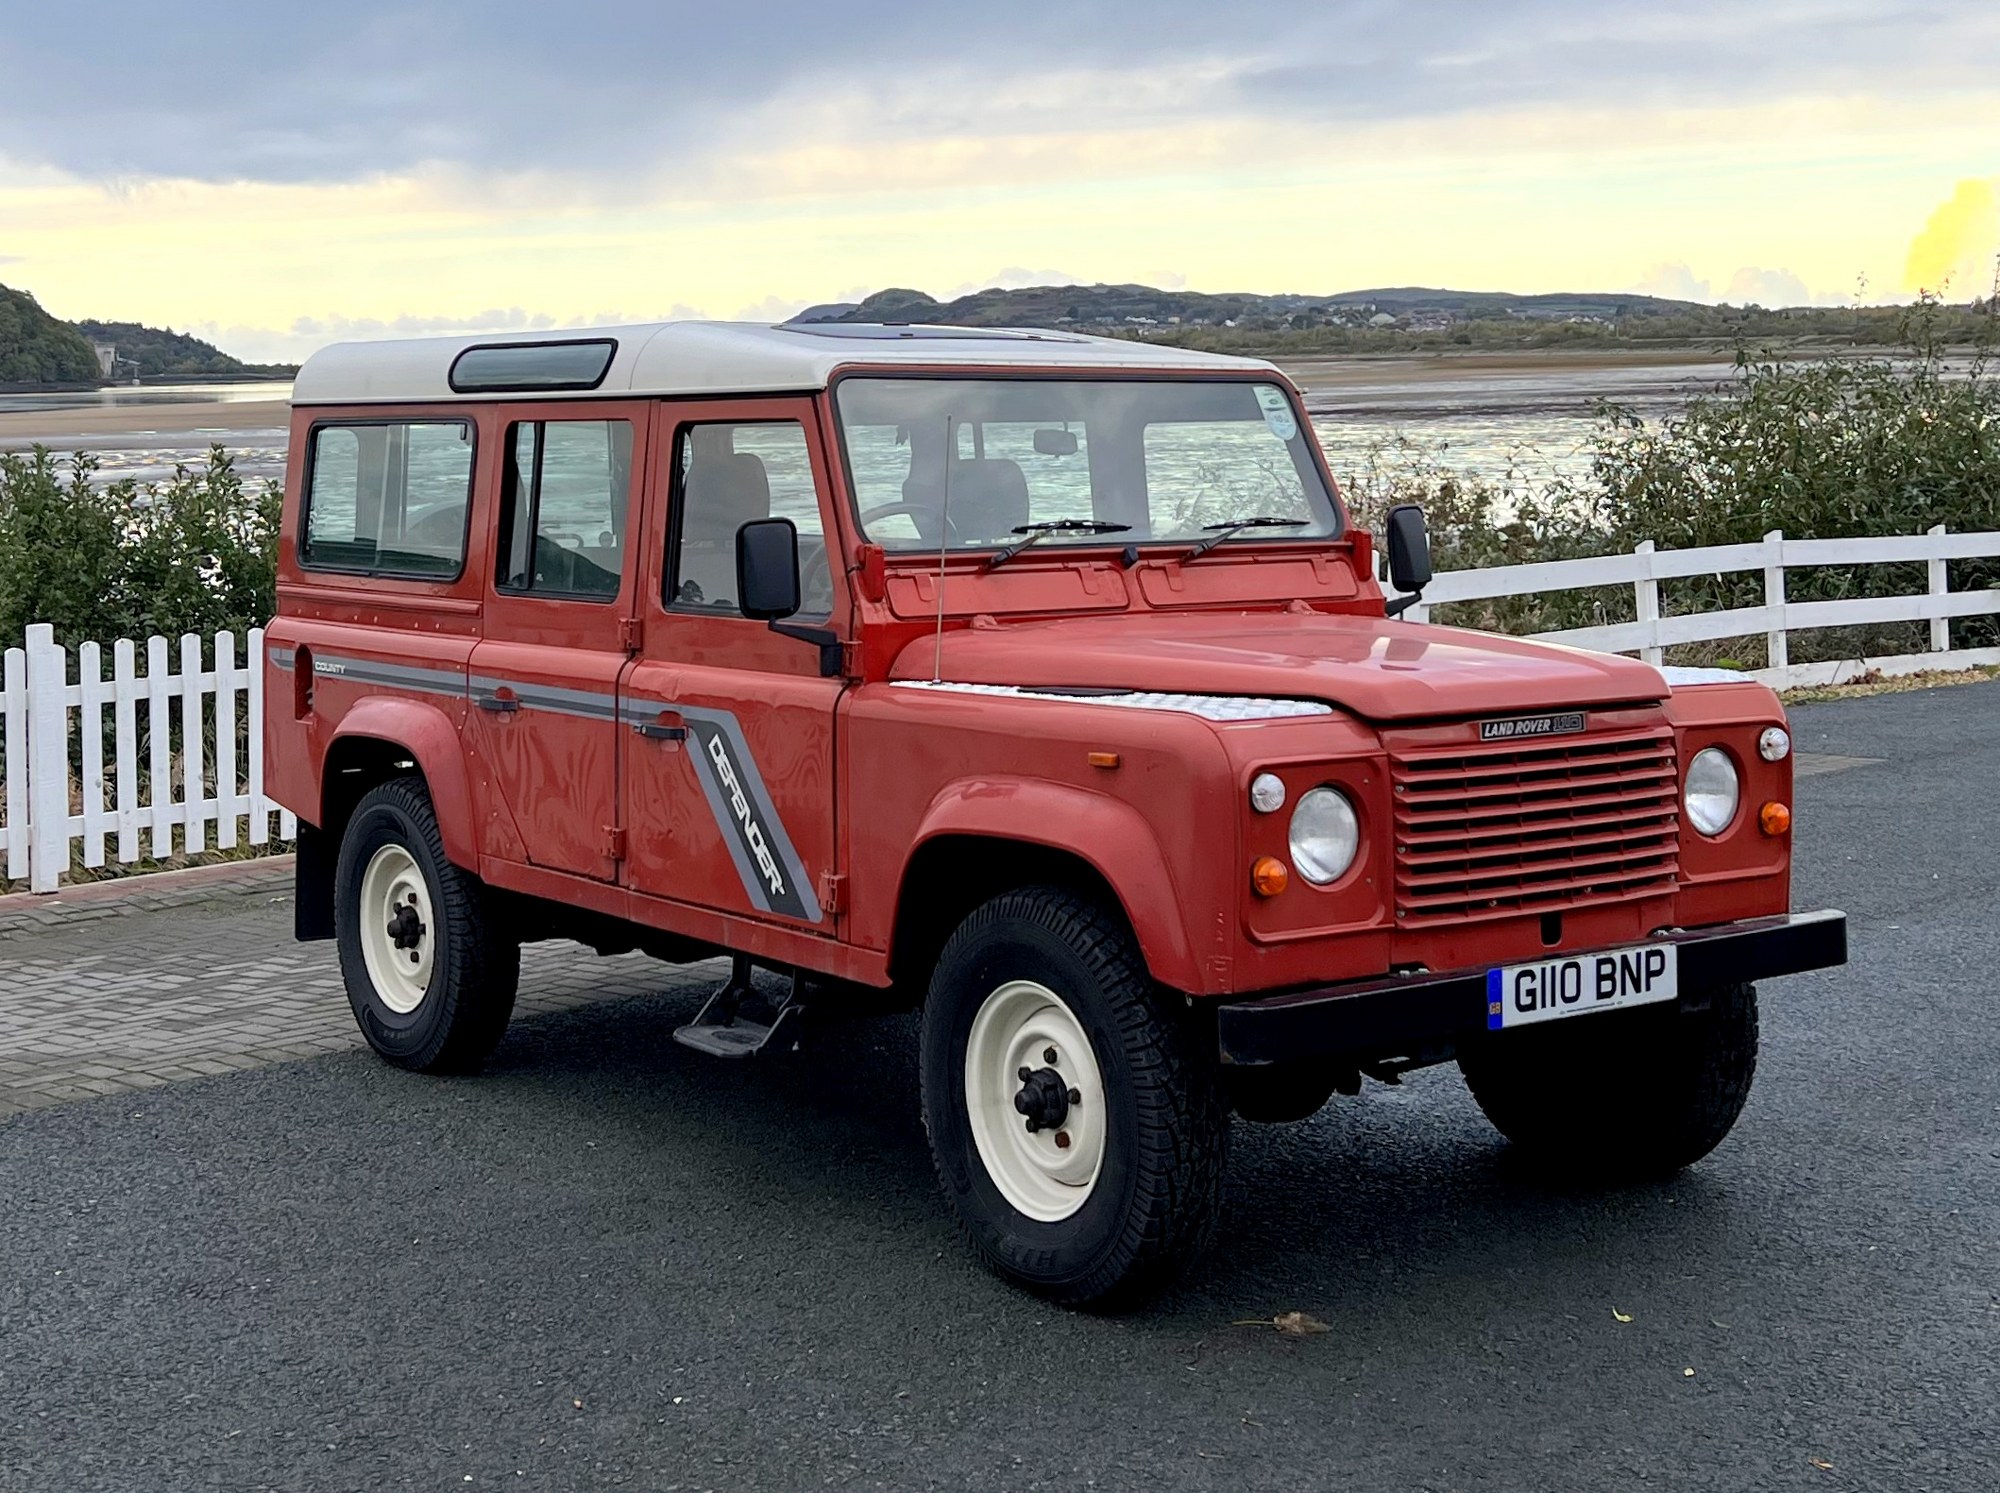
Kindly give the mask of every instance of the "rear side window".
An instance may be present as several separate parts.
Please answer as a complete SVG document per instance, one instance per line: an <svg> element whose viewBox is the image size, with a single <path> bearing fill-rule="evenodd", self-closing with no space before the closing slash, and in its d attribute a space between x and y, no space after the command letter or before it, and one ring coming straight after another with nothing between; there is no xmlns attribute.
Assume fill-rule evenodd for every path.
<svg viewBox="0 0 2000 1493"><path fill-rule="evenodd" d="M319 425L312 430L301 563L310 567L437 579L455 578L463 569L474 450L473 428L468 421L440 420Z"/></svg>
<svg viewBox="0 0 2000 1493"><path fill-rule="evenodd" d="M504 591L609 601L620 592L631 478L632 427L627 421L518 422L508 429L496 585Z"/></svg>

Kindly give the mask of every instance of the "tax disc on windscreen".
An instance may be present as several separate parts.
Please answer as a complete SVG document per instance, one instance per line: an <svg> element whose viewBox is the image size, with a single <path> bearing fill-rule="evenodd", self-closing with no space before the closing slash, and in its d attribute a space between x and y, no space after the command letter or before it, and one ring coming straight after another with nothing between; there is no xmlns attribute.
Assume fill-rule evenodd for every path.
<svg viewBox="0 0 2000 1493"><path fill-rule="evenodd" d="M1297 435L1297 428L1289 402L1281 390L1271 385L1257 385L1255 392L1268 427L1280 440L1289 441Z"/></svg>

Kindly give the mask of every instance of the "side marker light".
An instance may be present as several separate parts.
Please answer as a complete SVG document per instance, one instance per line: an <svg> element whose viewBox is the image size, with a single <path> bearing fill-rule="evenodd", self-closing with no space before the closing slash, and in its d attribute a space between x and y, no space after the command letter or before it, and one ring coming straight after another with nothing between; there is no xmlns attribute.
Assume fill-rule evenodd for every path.
<svg viewBox="0 0 2000 1493"><path fill-rule="evenodd" d="M1761 809L1759 815L1760 826L1765 836L1780 837L1788 833L1791 825L1791 813L1786 805L1774 801L1766 803Z"/></svg>

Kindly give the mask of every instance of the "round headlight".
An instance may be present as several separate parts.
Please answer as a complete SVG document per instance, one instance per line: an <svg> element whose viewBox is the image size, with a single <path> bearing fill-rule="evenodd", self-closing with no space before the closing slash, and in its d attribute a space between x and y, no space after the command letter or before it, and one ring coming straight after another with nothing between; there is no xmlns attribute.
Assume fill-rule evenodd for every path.
<svg viewBox="0 0 2000 1493"><path fill-rule="evenodd" d="M1689 820L1702 834L1712 837L1720 835L1736 818L1740 795L1739 775L1729 756L1719 748L1709 747L1697 753L1690 764L1686 778L1684 801Z"/></svg>
<svg viewBox="0 0 2000 1493"><path fill-rule="evenodd" d="M1791 739L1787 731L1780 727L1774 726L1765 729L1759 737L1758 748L1760 756L1766 761L1775 762L1783 760L1791 752Z"/></svg>
<svg viewBox="0 0 2000 1493"><path fill-rule="evenodd" d="M1266 772L1257 775L1250 784L1249 795L1253 808L1260 813L1272 813L1283 807L1286 799L1286 791L1282 780L1274 774Z"/></svg>
<svg viewBox="0 0 2000 1493"><path fill-rule="evenodd" d="M1322 786L1309 791L1301 797L1290 821L1289 846L1294 866L1311 884L1326 885L1341 877L1352 865L1359 849L1359 830L1357 814L1348 798L1337 789Z"/></svg>

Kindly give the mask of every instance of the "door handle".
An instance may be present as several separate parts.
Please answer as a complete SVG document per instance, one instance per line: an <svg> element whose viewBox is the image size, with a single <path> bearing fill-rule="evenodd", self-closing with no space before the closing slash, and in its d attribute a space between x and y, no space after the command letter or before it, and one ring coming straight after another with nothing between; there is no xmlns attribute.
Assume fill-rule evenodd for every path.
<svg viewBox="0 0 2000 1493"><path fill-rule="evenodd" d="M481 710L491 713L514 713L520 710L520 700L510 691L505 691L479 697L476 703Z"/></svg>
<svg viewBox="0 0 2000 1493"><path fill-rule="evenodd" d="M683 717L676 711L661 711L654 720L635 723L634 730L640 736L650 740L685 741L688 732Z"/></svg>

